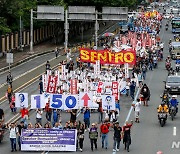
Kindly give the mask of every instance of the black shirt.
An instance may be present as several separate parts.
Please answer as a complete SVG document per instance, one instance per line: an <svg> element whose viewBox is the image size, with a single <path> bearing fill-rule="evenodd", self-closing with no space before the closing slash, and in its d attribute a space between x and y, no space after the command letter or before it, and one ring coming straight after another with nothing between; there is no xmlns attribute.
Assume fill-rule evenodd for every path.
<svg viewBox="0 0 180 154"><path fill-rule="evenodd" d="M0 108L0 118L1 120L4 115L4 113L3 109Z"/></svg>
<svg viewBox="0 0 180 154"><path fill-rule="evenodd" d="M72 112L74 113L71 112L71 117L70 119L74 121L76 121L76 112Z"/></svg>
<svg viewBox="0 0 180 154"><path fill-rule="evenodd" d="M25 126L18 125L17 127L18 129L19 134L21 135L22 129L25 129Z"/></svg>
<svg viewBox="0 0 180 154"><path fill-rule="evenodd" d="M39 83L40 90L44 89L43 88L43 82L41 80Z"/></svg>
<svg viewBox="0 0 180 154"><path fill-rule="evenodd" d="M114 126L114 137L117 138L121 138L121 133L122 129L119 125L118 127Z"/></svg>

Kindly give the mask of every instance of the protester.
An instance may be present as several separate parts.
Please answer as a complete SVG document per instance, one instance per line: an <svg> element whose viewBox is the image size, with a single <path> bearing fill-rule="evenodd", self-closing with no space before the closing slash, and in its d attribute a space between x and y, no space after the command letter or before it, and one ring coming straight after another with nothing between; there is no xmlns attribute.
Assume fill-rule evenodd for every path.
<svg viewBox="0 0 180 154"><path fill-rule="evenodd" d="M16 142L18 131L17 127L16 127L15 123L10 123L12 124L8 125L10 133L9 136L11 144L11 152L17 151L16 146Z"/></svg>
<svg viewBox="0 0 180 154"><path fill-rule="evenodd" d="M139 122L140 109L141 102L139 98L138 98L135 104L133 104L135 112L135 122L139 123L140 121Z"/></svg>
<svg viewBox="0 0 180 154"><path fill-rule="evenodd" d="M82 152L83 151L83 147L84 137L85 128L84 124L81 124L79 130L78 128L78 133L77 137L78 135L79 145L80 149L78 149Z"/></svg>
<svg viewBox="0 0 180 154"><path fill-rule="evenodd" d="M88 107L86 107L84 113L84 120L85 126L85 130L86 132L88 128L89 130L90 122L90 111Z"/></svg>
<svg viewBox="0 0 180 154"><path fill-rule="evenodd" d="M7 74L7 80L6 78L7 85L8 83L11 87L12 89L13 76L12 77L11 72L9 72L8 76Z"/></svg>
<svg viewBox="0 0 180 154"><path fill-rule="evenodd" d="M47 121L51 122L52 113L52 109L49 107L50 103L50 99L48 99L48 103L46 103L45 107L46 117Z"/></svg>
<svg viewBox="0 0 180 154"><path fill-rule="evenodd" d="M4 111L1 107L0 110L0 121L4 121Z"/></svg>
<svg viewBox="0 0 180 154"><path fill-rule="evenodd" d="M18 134L17 132L18 136L17 141L18 141L19 151L21 151L21 137L22 129L26 129L28 127L25 126L23 121L22 120L18 126L17 124Z"/></svg>
<svg viewBox="0 0 180 154"><path fill-rule="evenodd" d="M43 111L41 109L37 109L36 112L36 123L40 123L38 124L42 125L42 117Z"/></svg>
<svg viewBox="0 0 180 154"><path fill-rule="evenodd" d="M70 113L71 114L70 121L71 122L74 124L76 120L76 118L77 110L73 109L75 110L71 110Z"/></svg>
<svg viewBox="0 0 180 154"><path fill-rule="evenodd" d="M94 150L93 146L94 144L96 151L97 149L97 143L98 135L98 131L96 126L95 123L92 123L92 127L90 128L89 135L90 140L91 144L91 150L93 151Z"/></svg>
<svg viewBox="0 0 180 154"><path fill-rule="evenodd" d="M116 122L115 123L112 127L114 127L114 135L113 139L114 139L113 149L114 153L115 151L119 151L121 138L122 129L119 125L119 122L118 121Z"/></svg>
<svg viewBox="0 0 180 154"><path fill-rule="evenodd" d="M42 78L40 78L39 85L39 89L41 95L43 92L43 85Z"/></svg>
<svg viewBox="0 0 180 154"><path fill-rule="evenodd" d="M108 146L108 135L109 131L110 123L107 123L105 120L102 125L100 127L100 135L102 138L102 148L106 148L107 150ZM104 143L105 141L105 145Z"/></svg>
<svg viewBox="0 0 180 154"><path fill-rule="evenodd" d="M140 93L141 97L141 101L144 103L144 106L148 106L148 102L150 98L150 91L147 85L145 83L141 89Z"/></svg>
<svg viewBox="0 0 180 154"><path fill-rule="evenodd" d="M24 121L24 123L27 127L27 121L29 117L29 113L28 109L24 107L24 109L23 107L20 111L21 115L21 121Z"/></svg>

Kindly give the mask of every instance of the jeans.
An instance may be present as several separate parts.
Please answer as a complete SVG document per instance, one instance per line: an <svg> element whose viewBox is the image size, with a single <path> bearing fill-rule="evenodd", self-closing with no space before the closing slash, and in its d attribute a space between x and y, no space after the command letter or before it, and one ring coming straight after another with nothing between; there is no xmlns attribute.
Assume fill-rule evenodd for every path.
<svg viewBox="0 0 180 154"><path fill-rule="evenodd" d="M99 112L99 122L100 124L103 120L103 112Z"/></svg>
<svg viewBox="0 0 180 154"><path fill-rule="evenodd" d="M17 139L18 143L19 149L21 149L21 139L19 135Z"/></svg>
<svg viewBox="0 0 180 154"><path fill-rule="evenodd" d="M135 91L131 91L130 89L130 95L133 100L134 100L134 95Z"/></svg>
<svg viewBox="0 0 180 154"><path fill-rule="evenodd" d="M52 112L46 112L46 117L47 121L51 122L51 120Z"/></svg>
<svg viewBox="0 0 180 154"><path fill-rule="evenodd" d="M90 124L90 119L88 118L89 119L84 119L85 126L85 130L87 128L89 128Z"/></svg>
<svg viewBox="0 0 180 154"><path fill-rule="evenodd" d="M108 148L108 133L106 134L102 134L102 148L104 148L104 141L105 143L105 148Z"/></svg>
<svg viewBox="0 0 180 154"><path fill-rule="evenodd" d="M115 138L114 136L114 140L113 149L119 149L120 147L120 143L121 139L119 138Z"/></svg>
<svg viewBox="0 0 180 154"><path fill-rule="evenodd" d="M16 138L10 138L11 146L12 151L16 150Z"/></svg>
<svg viewBox="0 0 180 154"><path fill-rule="evenodd" d="M41 120L43 119L41 118L36 118L36 123L40 123L38 124L42 125Z"/></svg>
<svg viewBox="0 0 180 154"><path fill-rule="evenodd" d="M142 76L145 81L146 76L146 72L144 71L143 70L142 75Z"/></svg>
<svg viewBox="0 0 180 154"><path fill-rule="evenodd" d="M92 139L90 140L91 142L91 149L93 152L93 143L95 145L95 149L97 149L97 139Z"/></svg>

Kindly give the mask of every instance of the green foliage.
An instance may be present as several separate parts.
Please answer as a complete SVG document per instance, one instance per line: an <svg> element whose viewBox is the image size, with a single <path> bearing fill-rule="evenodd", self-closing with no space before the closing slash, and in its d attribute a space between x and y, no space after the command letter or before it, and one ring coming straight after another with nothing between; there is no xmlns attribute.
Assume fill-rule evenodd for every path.
<svg viewBox="0 0 180 154"><path fill-rule="evenodd" d="M20 30L19 29L19 22L20 16L22 17L23 25L24 29L29 29L30 21L30 9L32 9L36 10L38 4L39 5L58 5L65 6L66 9L68 5L69 6L95 6L99 10L104 6L126 6L131 7L135 6L138 2L138 0L0 0L0 34L4 34L8 32L12 32ZM35 27L39 27L45 24L47 23L34 20L34 25Z"/></svg>

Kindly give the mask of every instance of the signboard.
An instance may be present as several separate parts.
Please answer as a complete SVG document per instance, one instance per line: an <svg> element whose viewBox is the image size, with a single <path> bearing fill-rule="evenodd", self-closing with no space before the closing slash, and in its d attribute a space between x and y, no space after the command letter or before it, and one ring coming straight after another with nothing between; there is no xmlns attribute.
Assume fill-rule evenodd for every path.
<svg viewBox="0 0 180 154"><path fill-rule="evenodd" d="M28 106L28 93L15 93L15 107L21 108L25 108L23 107L27 108Z"/></svg>
<svg viewBox="0 0 180 154"><path fill-rule="evenodd" d="M102 95L102 106L103 110L115 110L115 97L111 95Z"/></svg>
<svg viewBox="0 0 180 154"><path fill-rule="evenodd" d="M100 62L100 64L122 64L127 63L133 65L135 64L136 60L136 54L134 50L130 49L120 51L115 53L107 50L94 50L82 48L80 50L80 58L82 62L85 62L96 63L97 60L101 61Z"/></svg>
<svg viewBox="0 0 180 154"><path fill-rule="evenodd" d="M71 79L70 82L70 90L71 94L77 94L78 93L77 88L77 79Z"/></svg>
<svg viewBox="0 0 180 154"><path fill-rule="evenodd" d="M128 8L126 7L103 7L102 10L102 19L105 20L127 20L128 16Z"/></svg>
<svg viewBox="0 0 180 154"><path fill-rule="evenodd" d="M112 84L112 95L115 96L115 100L118 100L118 82L117 81L113 81Z"/></svg>
<svg viewBox="0 0 180 154"><path fill-rule="evenodd" d="M6 62L9 63L13 63L13 53L7 53L6 56Z"/></svg>
<svg viewBox="0 0 180 154"><path fill-rule="evenodd" d="M68 8L69 18L67 19L74 20L95 20L95 6L69 6Z"/></svg>
<svg viewBox="0 0 180 154"><path fill-rule="evenodd" d="M127 63L124 64L125 74L125 78L128 79L129 77L129 64Z"/></svg>
<svg viewBox="0 0 180 154"><path fill-rule="evenodd" d="M38 129L24 129L22 130L21 143L21 150L24 151L72 151L70 152L76 151L76 150L77 130L69 130L51 129L45 129L42 128Z"/></svg>
<svg viewBox="0 0 180 154"><path fill-rule="evenodd" d="M62 6L47 6L41 5L43 6L38 6L37 9L37 19L44 20L57 20L64 21L64 7Z"/></svg>

